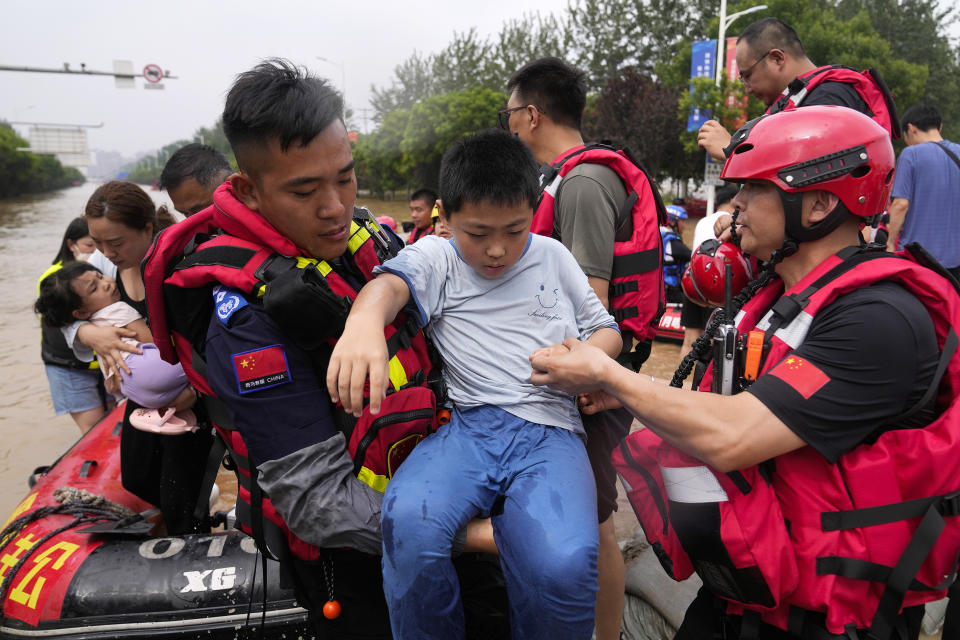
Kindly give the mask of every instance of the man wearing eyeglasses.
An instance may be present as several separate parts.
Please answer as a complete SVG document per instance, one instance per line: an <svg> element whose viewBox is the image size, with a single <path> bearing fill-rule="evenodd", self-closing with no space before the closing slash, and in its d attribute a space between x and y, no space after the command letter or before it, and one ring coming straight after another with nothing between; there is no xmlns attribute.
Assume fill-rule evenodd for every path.
<svg viewBox="0 0 960 640"><path fill-rule="evenodd" d="M617 217L628 197L627 189L619 174L608 166L583 160L557 180L549 180L543 186L553 197L552 224L538 231L553 235L571 251L605 308L610 309L610 302ZM585 74L556 58L543 58L529 63L514 73L507 85L510 96L506 108L499 112L499 125L521 139L531 150L538 164L560 166L584 148L584 141L580 131L581 119L586 100ZM611 451L629 431L633 416L617 410L583 417L587 440L587 450L597 485L598 519L600 531L598 554L598 590L596 614L596 639L601 640L617 639L620 632L624 598L625 567L617 542L613 516L617 499L616 476L610 461ZM627 345L632 341L624 334Z"/></svg>
<svg viewBox="0 0 960 640"><path fill-rule="evenodd" d="M736 60L740 78L748 94L755 96L768 106L766 113L775 113L800 107L819 105L838 105L857 110L870 116L888 131L894 139L899 137L899 128L892 98L882 79L873 69L862 73L845 67L833 66L818 67L809 59L795 30L775 17L753 22L737 39ZM731 142L731 136L717 120L709 120L703 124L698 134L698 144L716 160L722 162L725 158L724 150Z"/></svg>

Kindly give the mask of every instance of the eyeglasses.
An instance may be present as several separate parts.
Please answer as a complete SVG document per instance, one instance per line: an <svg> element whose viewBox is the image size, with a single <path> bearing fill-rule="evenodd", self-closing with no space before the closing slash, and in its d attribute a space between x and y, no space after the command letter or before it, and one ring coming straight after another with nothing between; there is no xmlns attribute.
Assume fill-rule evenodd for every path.
<svg viewBox="0 0 960 640"><path fill-rule="evenodd" d="M499 128L505 131L509 131L509 121L512 113L526 108L526 105L510 108L505 108L498 111L498 124Z"/></svg>
<svg viewBox="0 0 960 640"><path fill-rule="evenodd" d="M531 106L538 110L541 114L545 113L543 109L533 104L529 104L512 108L505 108L498 111L498 124L499 128L505 131L509 131L509 121L512 114L517 111L525 109L530 106Z"/></svg>
<svg viewBox="0 0 960 640"><path fill-rule="evenodd" d="M768 56L774 49L770 49L759 58L751 65L746 69L739 71L739 77L742 82L747 82L752 74L754 68Z"/></svg>

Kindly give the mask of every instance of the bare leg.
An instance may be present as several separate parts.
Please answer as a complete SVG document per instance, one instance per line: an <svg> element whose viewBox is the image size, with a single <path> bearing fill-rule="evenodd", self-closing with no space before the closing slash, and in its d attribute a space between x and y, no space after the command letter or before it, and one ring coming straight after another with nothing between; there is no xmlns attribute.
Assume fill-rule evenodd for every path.
<svg viewBox="0 0 960 640"><path fill-rule="evenodd" d="M198 398L196 392L192 386L189 385L180 392L171 405L175 410L180 411L192 407Z"/></svg>
<svg viewBox="0 0 960 640"><path fill-rule="evenodd" d="M494 538L491 520L487 519L474 519L467 523L466 530L466 538L464 550L468 552L481 552L493 554L499 554Z"/></svg>
<svg viewBox="0 0 960 640"><path fill-rule="evenodd" d="M91 409L79 412L71 412L70 414L80 430L81 434L86 434L108 411L102 405Z"/></svg>
<svg viewBox="0 0 960 640"><path fill-rule="evenodd" d="M622 555L617 542L614 519L612 515L599 525L598 572L598 588L595 623L597 640L618 640L621 631L625 594L625 567Z"/></svg>

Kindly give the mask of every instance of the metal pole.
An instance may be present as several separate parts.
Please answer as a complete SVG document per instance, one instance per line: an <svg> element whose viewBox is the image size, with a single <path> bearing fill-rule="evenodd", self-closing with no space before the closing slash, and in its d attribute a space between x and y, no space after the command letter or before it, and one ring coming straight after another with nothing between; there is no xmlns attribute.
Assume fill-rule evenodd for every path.
<svg viewBox="0 0 960 640"><path fill-rule="evenodd" d="M717 44L717 51L715 61L715 85L719 86L722 72L724 67L725 41L725 35L727 23L726 14L726 10L727 4L726 0L721 0L719 28Z"/></svg>

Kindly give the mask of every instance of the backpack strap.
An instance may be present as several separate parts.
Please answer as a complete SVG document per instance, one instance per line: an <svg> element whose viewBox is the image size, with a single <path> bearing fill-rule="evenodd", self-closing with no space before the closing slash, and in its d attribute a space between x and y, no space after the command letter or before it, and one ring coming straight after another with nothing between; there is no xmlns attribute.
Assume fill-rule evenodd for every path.
<svg viewBox="0 0 960 640"><path fill-rule="evenodd" d="M960 167L960 158L952 151L945 145L940 142L935 142L935 144L945 152L952 160L956 164L959 169Z"/></svg>

